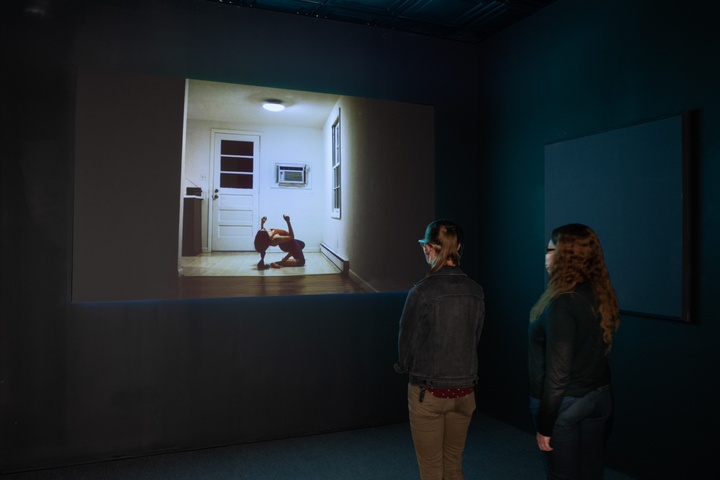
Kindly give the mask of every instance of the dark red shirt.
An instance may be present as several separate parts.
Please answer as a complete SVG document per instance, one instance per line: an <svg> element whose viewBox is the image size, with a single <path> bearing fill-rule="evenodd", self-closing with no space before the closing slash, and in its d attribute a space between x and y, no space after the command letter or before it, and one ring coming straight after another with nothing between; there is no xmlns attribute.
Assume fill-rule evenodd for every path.
<svg viewBox="0 0 720 480"><path fill-rule="evenodd" d="M474 387L465 387L463 388L426 388L426 390L436 397L443 398L451 399L464 397L474 392Z"/></svg>

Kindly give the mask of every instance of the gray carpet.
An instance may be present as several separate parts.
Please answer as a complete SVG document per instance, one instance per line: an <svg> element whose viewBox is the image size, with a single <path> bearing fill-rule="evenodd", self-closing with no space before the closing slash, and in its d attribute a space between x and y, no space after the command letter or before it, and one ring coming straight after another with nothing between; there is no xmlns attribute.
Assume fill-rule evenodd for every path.
<svg viewBox="0 0 720 480"><path fill-rule="evenodd" d="M153 456L29 472L1 475L1 480L43 480L52 479L93 480L97 479L170 480L225 479L270 480L286 479L313 480L398 480L419 478L408 423L297 438ZM533 436L486 416L476 415L469 432L464 459L465 479L502 480L543 479L544 475ZM631 477L606 469L605 480L631 480Z"/></svg>

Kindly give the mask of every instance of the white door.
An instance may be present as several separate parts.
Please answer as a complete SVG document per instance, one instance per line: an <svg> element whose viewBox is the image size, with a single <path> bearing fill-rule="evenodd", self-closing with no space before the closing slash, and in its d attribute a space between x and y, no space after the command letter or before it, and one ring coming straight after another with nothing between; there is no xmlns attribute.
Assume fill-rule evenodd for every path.
<svg viewBox="0 0 720 480"><path fill-rule="evenodd" d="M211 190L211 215L210 226L212 234L210 251L254 251L254 237L259 224L257 217L258 172L260 136L220 132L213 132L213 186Z"/></svg>

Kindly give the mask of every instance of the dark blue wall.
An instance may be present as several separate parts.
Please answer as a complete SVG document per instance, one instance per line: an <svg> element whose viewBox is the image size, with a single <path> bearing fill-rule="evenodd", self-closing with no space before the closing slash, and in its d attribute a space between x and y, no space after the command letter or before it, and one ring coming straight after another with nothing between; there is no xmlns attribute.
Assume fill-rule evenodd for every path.
<svg viewBox="0 0 720 480"><path fill-rule="evenodd" d="M544 232L544 145L581 135L690 110L699 110L695 135L697 164L695 191L695 325L624 316L612 353L617 410L614 432L609 444L608 463L643 478L715 478L717 469L711 461L719 445L717 405L720 401L717 348L720 325L716 304L720 291L718 243L720 234L720 136L720 31L716 28L720 7L715 1L691 0L683 3L664 1L558 1L537 15L480 45L481 160L484 171L478 210L483 222L481 250L493 254L480 257L480 280L487 287L488 317L482 350L483 380L482 406L487 411L511 423L529 429L529 420L523 412L526 402L526 337L528 310L544 288L543 251L549 232ZM644 248L642 242L627 242L626 253ZM654 278L637 278L652 290ZM662 231L647 231L648 236L664 235Z"/></svg>
<svg viewBox="0 0 720 480"><path fill-rule="evenodd" d="M472 210L477 131L477 47L361 26L230 6L201 0L119 1L114 0L46 2L13 0L0 3L2 46L2 258L2 314L0 322L0 472L306 434L404 421L406 417L405 377L394 373L397 327L405 293L362 295L71 304L75 69L79 67L250 84L405 101L436 106L437 182L454 185L437 200L437 214L455 217L476 239L478 224ZM50 6L45 13L27 13L25 6ZM417 245L393 245L389 248L417 249ZM151 243L159 236L139 231Z"/></svg>

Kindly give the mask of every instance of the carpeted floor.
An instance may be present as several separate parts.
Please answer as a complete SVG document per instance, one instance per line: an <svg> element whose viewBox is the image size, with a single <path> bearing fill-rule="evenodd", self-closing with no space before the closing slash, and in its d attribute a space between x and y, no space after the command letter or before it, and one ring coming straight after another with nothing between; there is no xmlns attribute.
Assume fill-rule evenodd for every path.
<svg viewBox="0 0 720 480"><path fill-rule="evenodd" d="M408 423L273 441L153 456L38 471L1 475L2 480L45 480L52 479L93 480L98 479L167 480L230 479L255 480L399 480L419 478ZM476 415L469 433L464 460L465 480L519 480L544 478L541 464L532 435L482 415ZM631 480L631 477L606 469L605 480Z"/></svg>

